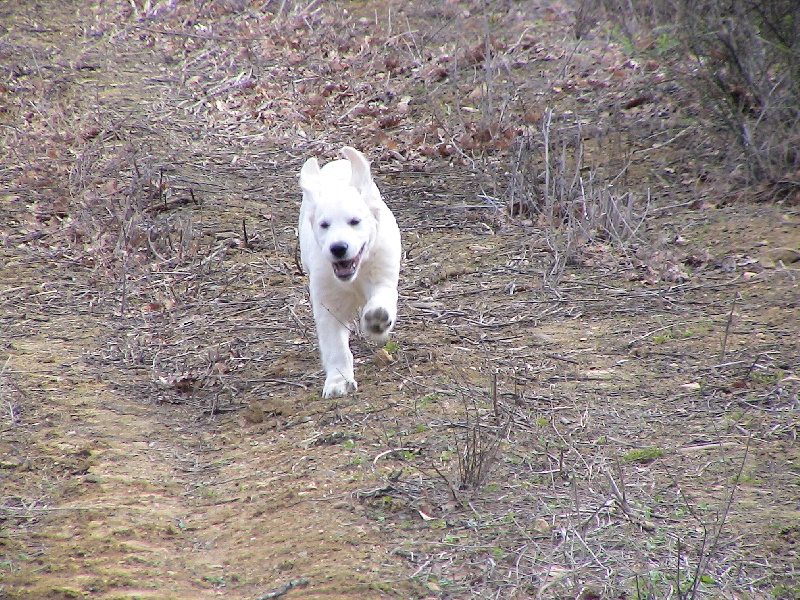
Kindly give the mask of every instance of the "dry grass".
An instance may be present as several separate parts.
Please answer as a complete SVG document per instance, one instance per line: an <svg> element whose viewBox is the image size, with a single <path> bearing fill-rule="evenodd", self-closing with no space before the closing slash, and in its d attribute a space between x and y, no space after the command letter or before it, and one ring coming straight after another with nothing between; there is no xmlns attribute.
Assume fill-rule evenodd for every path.
<svg viewBox="0 0 800 600"><path fill-rule="evenodd" d="M368 593L423 597L726 598L757 597L790 585L791 540L775 551L762 544L773 530L749 519L753 511L781 525L795 526L783 508L795 500L792 460L770 464L796 440L798 349L791 322L774 311L792 290L796 268L756 271L748 256L731 251L733 266L674 241L697 228L679 209L695 199L681 169L685 140L686 122L657 121L655 101L638 104L641 88L663 85L655 72L627 65L619 46L598 43L589 50L565 40L578 19L583 38L594 19L556 5L479 3L465 16L462 4L444 3L399 14L330 12L322 3L266 3L257 9L237 2L168 3L114 5L119 14L101 16L117 68L89 77L98 93L49 99L28 74L15 79L37 110L28 123L2 128L7 150L2 183L26 200L4 200L3 249L27 275L2 290L11 340L29 335L30 315L79 317L102 333L79 352L87 373L133 406L185 409L182 435L200 448L182 476L181 505L187 513L230 502L236 513L220 519L228 534L243 528L290 502L310 502L331 523L341 521L317 486L293 497L296 480L325 481L337 502L357 505L347 528L363 528L394 576L375 575ZM327 154L356 135L375 162L377 177L405 232L402 321L391 366L372 365L372 347L355 339L363 390L353 399L319 403L321 380L303 279L295 261L296 168L308 154ZM21 408L31 410L12 359L0 372L2 425L17 436ZM255 471L231 441L238 435L276 451ZM284 590L254 577L224 590L254 598L256 589ZM70 133L49 140L56 159L41 160L36 141L46 129ZM26 491L2 496L7 515L23 519ZM193 550L226 538L198 527L187 540ZM293 581L291 577L258 556L255 570ZM259 479L282 477L275 496ZM319 577L291 592L313 594ZM15 574L29 568L10 558Z"/></svg>

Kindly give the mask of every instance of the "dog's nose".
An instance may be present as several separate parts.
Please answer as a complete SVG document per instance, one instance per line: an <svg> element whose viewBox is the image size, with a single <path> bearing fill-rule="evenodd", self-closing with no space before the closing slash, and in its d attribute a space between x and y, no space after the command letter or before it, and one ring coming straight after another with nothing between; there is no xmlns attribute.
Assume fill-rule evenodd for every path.
<svg viewBox="0 0 800 600"><path fill-rule="evenodd" d="M336 242L330 245L330 251L333 256L338 259L342 259L345 255L348 249L348 245L344 242Z"/></svg>

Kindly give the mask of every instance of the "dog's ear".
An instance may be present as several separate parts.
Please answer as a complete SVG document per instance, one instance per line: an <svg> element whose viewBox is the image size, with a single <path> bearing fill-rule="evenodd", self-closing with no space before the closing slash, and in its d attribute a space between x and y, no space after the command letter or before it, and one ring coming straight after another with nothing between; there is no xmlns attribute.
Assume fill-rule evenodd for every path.
<svg viewBox="0 0 800 600"><path fill-rule="evenodd" d="M380 221L381 210L380 205L373 200L380 198L380 194L373 181L369 162L361 152L349 146L344 146L341 151L344 156L351 163L351 178L350 185L356 188L369 207L376 220Z"/></svg>
<svg viewBox="0 0 800 600"><path fill-rule="evenodd" d="M319 164L316 158L312 157L307 160L301 169L299 179L299 183L302 190L310 195L314 194L318 188L319 184L320 169Z"/></svg>
<svg viewBox="0 0 800 600"><path fill-rule="evenodd" d="M370 164L364 155L357 150L348 146L344 146L341 151L343 155L351 164L351 186L355 187L363 196L368 196L372 189L373 183L370 168Z"/></svg>

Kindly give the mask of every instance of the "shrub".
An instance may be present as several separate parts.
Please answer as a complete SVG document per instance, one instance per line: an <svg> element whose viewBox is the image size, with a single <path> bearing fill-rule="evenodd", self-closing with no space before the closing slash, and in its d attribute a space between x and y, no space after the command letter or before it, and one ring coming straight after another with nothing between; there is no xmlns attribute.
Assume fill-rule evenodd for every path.
<svg viewBox="0 0 800 600"><path fill-rule="evenodd" d="M676 0L664 3L653 0L601 0L609 20L617 24L619 30L631 39L638 34L657 40L667 36L676 41L675 49L685 58L691 58L690 82L714 116L717 123L735 141L733 145L744 165L747 182L771 182L776 195L785 195L800 188L800 4L795 0Z"/></svg>

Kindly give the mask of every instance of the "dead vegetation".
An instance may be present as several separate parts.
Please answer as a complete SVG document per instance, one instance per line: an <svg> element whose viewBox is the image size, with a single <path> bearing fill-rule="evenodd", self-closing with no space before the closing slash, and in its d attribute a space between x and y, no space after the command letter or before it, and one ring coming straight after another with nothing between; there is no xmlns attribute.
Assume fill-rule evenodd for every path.
<svg viewBox="0 0 800 600"><path fill-rule="evenodd" d="M746 185L760 184L760 198L771 200L795 196L798 190L798 157L795 151L800 134L800 82L798 78L800 8L794 2L752 0L742 3L713 0L698 2L673 1L660 3L641 1L622 3L611 1L583 0L576 14L576 32L591 28L600 14L611 22L634 44L659 57L678 57L674 72L698 93L698 100L710 113L702 118L732 145L721 155L735 174L736 181Z"/></svg>
<svg viewBox="0 0 800 600"><path fill-rule="evenodd" d="M789 195L768 208L734 203L721 183L729 160L713 130L697 128L708 116L696 94L674 75L684 59L657 53L622 19L629 45L609 34L597 5L505 2L366 5L220 2L140 2L9 7L0 53L8 64L2 83L2 289L3 365L0 378L3 467L0 593L12 597L180 597L219 592L229 597L610 598L794 598L797 487L798 215ZM374 160L380 184L404 231L403 309L397 339L380 354L359 339L353 343L364 380L355 398L323 404L304 280L295 261L296 173L303 159L355 141Z"/></svg>

